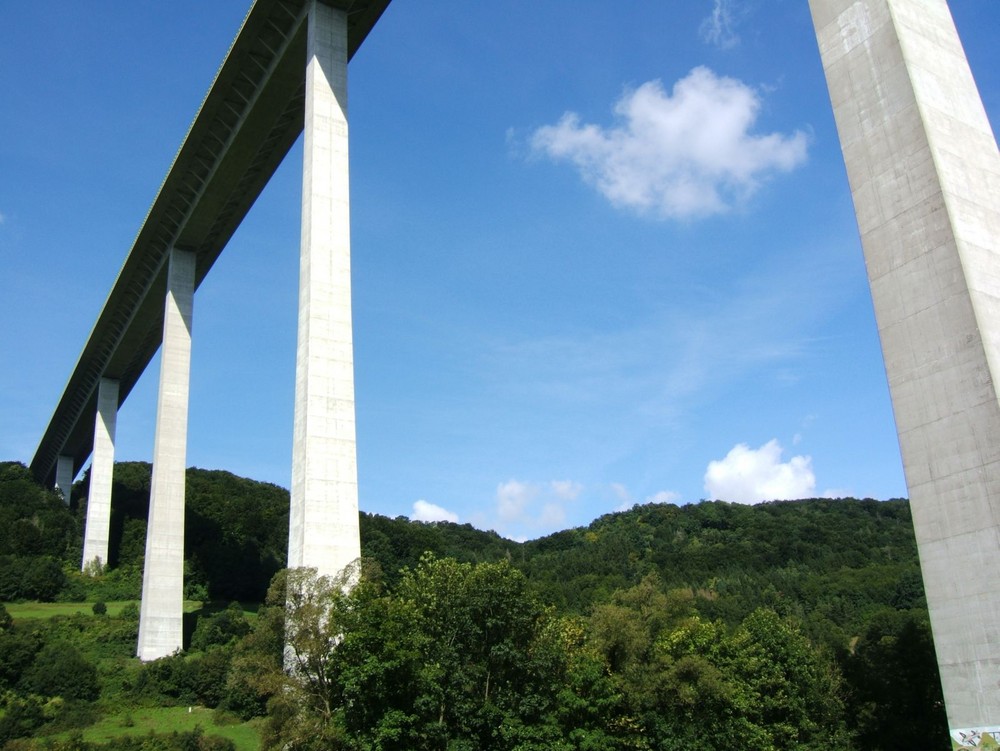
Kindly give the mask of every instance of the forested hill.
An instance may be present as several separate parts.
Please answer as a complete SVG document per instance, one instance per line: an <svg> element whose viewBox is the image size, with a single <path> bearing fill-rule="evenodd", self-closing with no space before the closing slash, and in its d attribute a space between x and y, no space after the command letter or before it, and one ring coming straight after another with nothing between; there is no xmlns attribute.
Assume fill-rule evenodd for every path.
<svg viewBox="0 0 1000 751"><path fill-rule="evenodd" d="M690 587L703 613L733 622L761 605L796 614L820 627L857 628L867 611L887 604L898 609L925 607L909 505L905 500L884 501L815 499L761 504L753 506L715 502L684 506L650 504L602 517L585 528L569 530L524 544L519 564L547 599L565 609L582 613L594 602L607 599L614 590L629 586L654 571L668 587Z"/></svg>
<svg viewBox="0 0 1000 751"><path fill-rule="evenodd" d="M361 513L362 554L378 561L387 580L395 581L401 568L413 568L425 552L466 562L508 560L523 571L542 598L562 611L580 613L655 571L667 588L688 588L710 615L734 622L762 604L850 630L869 608L886 605L901 609L925 606L910 513L906 500L813 499L748 506L715 501L690 505L650 504L603 516L590 524L520 544L462 523L425 523ZM288 492L280 487L235 476L225 471L188 469L186 535L189 594L216 599L262 600L270 579L284 564L287 542ZM34 484L22 464L0 463L0 556L44 558L72 564L78 554L88 477L74 486L72 512L64 512L55 494ZM111 539L111 566L135 572L143 555L150 480L150 464L127 462L116 464ZM0 592L0 599L11 599L12 592Z"/></svg>
<svg viewBox="0 0 1000 751"><path fill-rule="evenodd" d="M564 612L586 613L595 603L605 601L617 590L633 586L655 572L666 588L688 588L702 613L734 623L762 604L801 618L817 630L856 631L871 612L885 606L900 610L925 607L909 504L904 500L817 499L748 505L706 501L695 505L648 504L600 517L586 527L570 529L521 544L465 526L443 522L428 524L368 515L362 517L363 553L377 559L389 576L403 566L413 567L424 550L470 562L508 559L525 573L541 598Z"/></svg>
<svg viewBox="0 0 1000 751"><path fill-rule="evenodd" d="M948 737L908 503L904 500L817 499L750 506L711 501L687 506L651 504L604 516L585 526L520 544L463 524L418 522L361 514L362 555L379 563L371 581L385 593L356 612L381 624L380 607L405 609L445 597L449 608L422 621L429 644L437 643L432 631L456 613L489 603L487 623L502 630L511 626L494 612L529 611L536 634L520 645L533 660L550 654L533 640L556 628L576 667L600 682L607 680L623 714L594 709L588 721L569 712L560 722L591 722L604 732L639 738L694 738L707 724L722 723L728 733L763 711L754 727L780 728L786 719L766 720L770 697L796 697L802 742L794 748L811 748L826 728L845 727L860 749L938 748L927 739ZM34 483L22 463L0 463L0 600L136 600L140 590L150 479L149 464L121 462L114 473L111 563L105 571L78 573L88 478L75 485L69 510L55 493ZM185 594L189 599L261 603L271 579L287 558L288 491L219 471L189 469L187 479ZM803 678L780 690L756 684L771 674L761 667L781 654L809 675L826 676L821 701L808 698L816 687ZM828 708L826 719L811 717L818 706ZM546 691L559 691L566 681L556 678ZM263 698L245 711L263 712ZM749 654L766 648L771 657ZM407 621L400 634L417 628Z"/></svg>

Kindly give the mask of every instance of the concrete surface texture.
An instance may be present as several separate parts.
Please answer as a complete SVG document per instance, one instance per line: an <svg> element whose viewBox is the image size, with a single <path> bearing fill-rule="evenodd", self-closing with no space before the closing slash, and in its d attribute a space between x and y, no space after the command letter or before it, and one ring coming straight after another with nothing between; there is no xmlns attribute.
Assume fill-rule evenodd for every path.
<svg viewBox="0 0 1000 751"><path fill-rule="evenodd" d="M301 311L297 377L296 422L290 565L309 566L334 576L360 555L355 444L351 307L346 94L347 66L391 0L255 0L159 191L85 345L30 465L38 480L55 484L68 504L74 475L94 451L83 567L95 560L106 561L110 506L103 501L110 489L118 404L123 402L162 343L162 359L138 651L140 658L150 661L182 648L184 482L193 294L300 133L305 130Z"/></svg>
<svg viewBox="0 0 1000 751"><path fill-rule="evenodd" d="M75 475L74 461L72 456L61 455L57 457L55 480L55 489L61 494L66 505L69 505L71 498L72 483Z"/></svg>
<svg viewBox="0 0 1000 751"><path fill-rule="evenodd" d="M299 303L288 567L314 567L320 575L337 575L360 555L355 424L352 315L351 308L347 93L347 13L315 1L308 14Z"/></svg>
<svg viewBox="0 0 1000 751"><path fill-rule="evenodd" d="M184 524L185 506L185 479L192 318L196 258L194 253L173 248L169 256L153 462L137 653L140 659L147 661L170 655L182 648Z"/></svg>
<svg viewBox="0 0 1000 751"><path fill-rule="evenodd" d="M963 744L983 733L1000 731L1000 432L1000 406L995 385L1000 374L1000 155L945 0L809 0L854 200L890 388L952 737Z"/></svg>
<svg viewBox="0 0 1000 751"><path fill-rule="evenodd" d="M112 485L119 389L117 380L102 378L99 383L93 454L90 471L86 520L81 568L86 571L88 567L106 565L108 561Z"/></svg>

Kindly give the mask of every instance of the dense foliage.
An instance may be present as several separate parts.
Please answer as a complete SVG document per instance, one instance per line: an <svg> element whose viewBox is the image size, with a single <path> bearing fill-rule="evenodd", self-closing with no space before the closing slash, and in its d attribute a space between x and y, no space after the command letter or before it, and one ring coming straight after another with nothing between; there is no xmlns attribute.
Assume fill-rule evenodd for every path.
<svg viewBox="0 0 1000 751"><path fill-rule="evenodd" d="M732 629L672 610L652 612L642 595L658 593L658 582L649 580L619 598L620 623L637 626L625 638L604 619L588 620L554 614L530 593L524 575L506 562L474 565L427 556L392 589L369 575L346 594L342 583L295 571L273 589L271 608L286 617L265 618L261 623L286 634L293 654L291 674L285 674L278 651L253 680L270 699L264 746L271 749L461 749L534 750L731 748L765 751L848 748L836 669L828 658L813 649L794 624L763 608Z"/></svg>
<svg viewBox="0 0 1000 751"><path fill-rule="evenodd" d="M869 608L888 604L903 608L924 606L909 508L905 501L817 500L767 503L751 506L716 501L681 507L669 504L638 505L630 511L601 517L586 528L571 529L523 544L522 567L545 598L572 612L585 612L595 602L605 600L613 590L634 584L648 573L658 572L667 587L686 586L698 592L707 601L701 607L713 609L711 614L736 622L764 602L779 610L798 610L797 615L816 614L842 626L855 626L849 622Z"/></svg>
<svg viewBox="0 0 1000 751"><path fill-rule="evenodd" d="M44 489L35 483L23 464L3 461L0 465L0 601L27 599L51 601L62 591L66 583L61 564L63 560L80 550L80 527L75 518L67 512L61 497L53 491Z"/></svg>
<svg viewBox="0 0 1000 751"><path fill-rule="evenodd" d="M188 469L186 479L185 543L186 547L186 592L194 599L239 600L263 600L269 581L284 564L287 541L288 492L275 485L248 480L223 471ZM140 570L144 550L152 467L147 462L116 463L112 493L113 501L110 560L112 567ZM81 483L81 497L85 500L89 477L85 476Z"/></svg>
<svg viewBox="0 0 1000 751"><path fill-rule="evenodd" d="M0 463L0 600L90 600L83 615L18 622L0 608L0 742L87 725L103 713L144 705L204 705L238 717L266 716L265 743L269 748L420 749L651 749L947 749L947 733L908 505L905 501L812 500L746 506L716 502L688 506L646 505L524 544L464 526L361 514L363 569L353 590L299 571L279 573L287 539L288 492L221 472L188 470L186 593L206 604L185 623L189 652L141 666L134 658L138 608L111 613L104 603L138 598L150 479L149 464L116 465L110 566L82 574L78 571L87 477L74 488L72 506L33 482L22 464ZM186 748L214 748L211 734L173 739ZM261 602L271 592L255 620L236 601ZM291 679L285 671L291 653L299 657ZM286 633L296 651L283 652Z"/></svg>

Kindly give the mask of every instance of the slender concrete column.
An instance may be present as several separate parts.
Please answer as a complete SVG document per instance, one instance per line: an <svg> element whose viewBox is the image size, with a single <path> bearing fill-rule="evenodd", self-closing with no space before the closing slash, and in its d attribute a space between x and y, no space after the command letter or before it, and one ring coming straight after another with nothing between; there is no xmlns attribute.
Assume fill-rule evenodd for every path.
<svg viewBox="0 0 1000 751"><path fill-rule="evenodd" d="M316 568L321 575L336 575L360 555L357 483L351 306L347 94L347 41L346 14L314 0L309 11L307 53L299 307L288 566Z"/></svg>
<svg viewBox="0 0 1000 751"><path fill-rule="evenodd" d="M63 496L64 501L67 506L70 505L72 484L74 476L74 461L72 457L59 455L57 460L55 489Z"/></svg>
<svg viewBox="0 0 1000 751"><path fill-rule="evenodd" d="M1000 377L1000 155L945 0L810 0L811 7L858 220L892 399L952 738L959 740L980 733L1000 733L1000 405L996 386Z"/></svg>
<svg viewBox="0 0 1000 751"><path fill-rule="evenodd" d="M193 298L196 258L194 253L173 248L169 261L155 439L137 654L141 660L147 661L170 655L182 648L182 636L185 474Z"/></svg>
<svg viewBox="0 0 1000 751"><path fill-rule="evenodd" d="M88 565L107 565L108 558L112 481L114 460L116 424L118 407L119 383L114 379L103 378L99 381L93 455L90 472L87 512L81 568L87 570Z"/></svg>

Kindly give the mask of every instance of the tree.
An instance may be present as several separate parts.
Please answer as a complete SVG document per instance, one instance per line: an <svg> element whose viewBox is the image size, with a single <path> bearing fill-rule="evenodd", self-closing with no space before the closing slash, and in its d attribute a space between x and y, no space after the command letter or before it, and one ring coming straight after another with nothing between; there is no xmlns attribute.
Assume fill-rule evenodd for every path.
<svg viewBox="0 0 1000 751"><path fill-rule="evenodd" d="M295 751L347 748L342 722L343 703L335 677L336 647L345 632L344 615L350 611L348 586L356 576L357 567L350 567L339 580L317 575L314 568L290 569L277 576L268 593L269 604L274 607L283 601L285 606L284 629L284 671L272 662L265 690L269 690L268 721L262 734L262 748ZM274 621L266 624L273 629Z"/></svg>
<svg viewBox="0 0 1000 751"><path fill-rule="evenodd" d="M15 685L22 677L30 666L42 645L40 634L34 630L29 631L14 627L10 627L0 632L0 689L8 688Z"/></svg>
<svg viewBox="0 0 1000 751"><path fill-rule="evenodd" d="M214 645L226 646L240 639L250 631L250 625L244 613L241 605L237 602L231 602L225 609L209 616L204 616L199 618L191 640L191 646L193 650L203 651Z"/></svg>
<svg viewBox="0 0 1000 751"><path fill-rule="evenodd" d="M669 741L663 749L682 749L695 742L700 749L729 749L738 739L739 747L748 751L808 751L821 747L827 751L849 748L842 720L838 676L831 660L811 646L796 626L769 610L759 609L746 618L740 626L732 631L719 622L709 623L695 617L661 639L656 646L662 681L659 687L662 704L645 721L657 727L653 734Z"/></svg>
<svg viewBox="0 0 1000 751"><path fill-rule="evenodd" d="M912 748L947 749L949 733L936 657L929 623L925 611L896 611L885 609L872 616L844 664L844 672L848 687L848 715L863 747L875 751L901 751Z"/></svg>
<svg viewBox="0 0 1000 751"><path fill-rule="evenodd" d="M815 650L795 624L778 616L774 611L761 608L749 615L733 635L729 667L743 684L746 700L744 715L750 722L766 730L770 735L775 749L808 751L821 745L827 749L843 748L846 744L846 734L842 724L843 708L840 696L840 677L831 659Z"/></svg>
<svg viewBox="0 0 1000 751"><path fill-rule="evenodd" d="M43 646L22 679L21 685L28 692L49 697L60 696L67 699L94 700L98 697L100 689L95 665L88 661L74 645L64 641L54 641Z"/></svg>
<svg viewBox="0 0 1000 751"><path fill-rule="evenodd" d="M625 722L619 722L620 700L599 653L586 645L585 630L579 621L557 618L530 595L525 577L507 562L473 564L425 556L414 570L405 571L397 587L386 590L376 575L364 574L351 589L310 572L287 572L285 632L288 642L286 663L291 669L283 689L271 692L263 747L296 749L335 748L429 751L433 749L500 751L600 751L624 748Z"/></svg>
<svg viewBox="0 0 1000 751"><path fill-rule="evenodd" d="M44 723L45 719L42 704L38 697L22 697L10 695L0 705L5 710L0 718L0 743L19 738L28 737L39 727Z"/></svg>

